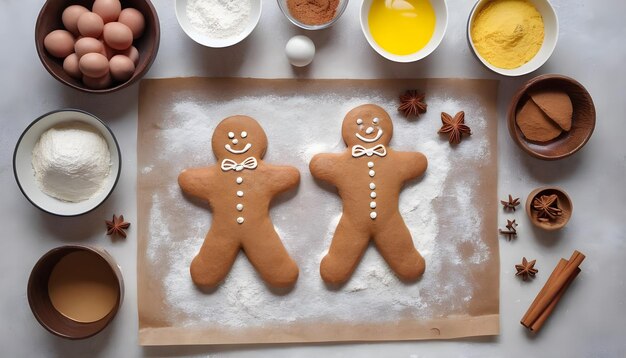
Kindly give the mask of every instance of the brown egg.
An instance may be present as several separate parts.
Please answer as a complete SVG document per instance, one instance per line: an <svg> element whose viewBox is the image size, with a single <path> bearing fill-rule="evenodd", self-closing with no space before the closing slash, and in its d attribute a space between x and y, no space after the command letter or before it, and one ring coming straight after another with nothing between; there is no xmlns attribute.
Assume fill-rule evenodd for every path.
<svg viewBox="0 0 626 358"><path fill-rule="evenodd" d="M137 66L139 61L139 53L136 47L132 46L131 47L123 51L119 52L119 54L121 54L129 58L133 61L134 65Z"/></svg>
<svg viewBox="0 0 626 358"><path fill-rule="evenodd" d="M79 35L78 27L77 25L79 16L89 11L88 9L82 6L78 5L71 5L64 10L62 14L62 22L65 28L69 31L75 35Z"/></svg>
<svg viewBox="0 0 626 358"><path fill-rule="evenodd" d="M86 37L90 37L97 38L102 34L104 23L100 16L92 12L86 12L79 16L77 24L78 30L80 34Z"/></svg>
<svg viewBox="0 0 626 358"><path fill-rule="evenodd" d="M104 40L102 40L103 45L103 49L102 54L106 56L109 60L118 53L118 51L114 49L113 49L104 43Z"/></svg>
<svg viewBox="0 0 626 358"><path fill-rule="evenodd" d="M74 38L72 34L68 31L64 30L54 30L47 35L44 39L44 46L50 55L59 58L65 58L74 51Z"/></svg>
<svg viewBox="0 0 626 358"><path fill-rule="evenodd" d="M82 77L82 73L79 68L79 59L78 57L74 52L66 57L63 63L63 68L67 74L76 79L80 79Z"/></svg>
<svg viewBox="0 0 626 358"><path fill-rule="evenodd" d="M118 22L122 23L129 27L133 34L133 38L136 39L140 37L143 33L145 25L145 20L141 12L133 8L127 8L122 10L119 16Z"/></svg>
<svg viewBox="0 0 626 358"><path fill-rule="evenodd" d="M109 65L108 61L106 57L100 53L89 53L82 56L79 60L79 66L80 70L85 76L95 78L99 78L105 75L109 72Z"/></svg>
<svg viewBox="0 0 626 358"><path fill-rule="evenodd" d="M99 40L95 38L88 37L84 37L75 42L74 48L75 52L79 59L84 55L88 53L103 53L104 49L103 43Z"/></svg>
<svg viewBox="0 0 626 358"><path fill-rule="evenodd" d="M128 48L132 45L133 37L132 32L129 27L119 22L112 22L105 24L103 32L104 42L112 48L118 50L124 50Z"/></svg>
<svg viewBox="0 0 626 358"><path fill-rule="evenodd" d="M121 12L121 4L119 0L97 0L93 3L92 10L93 12L101 16L105 24L111 22L117 21L118 18Z"/></svg>
<svg viewBox="0 0 626 358"><path fill-rule="evenodd" d="M107 73L107 74L101 77L96 78L85 76L82 77L83 82L88 88L95 89L104 89L110 87L112 83L112 79L109 73Z"/></svg>
<svg viewBox="0 0 626 358"><path fill-rule="evenodd" d="M110 59L109 63L110 73L113 79L118 80L116 81L124 82L131 78L135 71L135 65L131 59L123 55L115 55Z"/></svg>

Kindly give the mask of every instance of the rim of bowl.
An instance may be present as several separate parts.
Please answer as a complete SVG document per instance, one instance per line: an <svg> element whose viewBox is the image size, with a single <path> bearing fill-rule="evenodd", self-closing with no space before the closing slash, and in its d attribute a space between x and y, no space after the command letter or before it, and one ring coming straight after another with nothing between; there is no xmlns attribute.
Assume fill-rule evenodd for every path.
<svg viewBox="0 0 626 358"><path fill-rule="evenodd" d="M530 79L521 85L511 99L507 113L507 122L509 133L515 143L526 153L538 159L550 161L559 160L571 156L583 148L590 139L595 129L596 121L596 114L595 105L591 96L587 89L578 81L568 76L557 74L543 74ZM520 100L529 88L537 83L546 80L561 80L570 82L580 88L590 99L590 104L593 115L593 123L584 139L575 148L568 152L560 155L554 155L552 156L539 153L535 151L527 145L527 140L517 133L515 120L516 110Z"/></svg>
<svg viewBox="0 0 626 358"><path fill-rule="evenodd" d="M107 200L114 190L119 180L122 169L122 160L120 146L114 134L108 125L98 117L84 110L71 108L63 108L45 113L34 120L27 126L20 136L15 146L13 154L13 171L15 180L20 190L26 199L34 206L46 213L62 217L77 217L88 213L94 210L103 204ZM107 130L111 136L116 147L118 155L118 170L115 179L111 188L107 194L99 203L88 210L77 214L59 214L46 209L36 204L29 196L21 185L16 166L16 160L17 152L23 138L34 125L45 118L57 112L78 112L92 117L101 123Z"/></svg>
<svg viewBox="0 0 626 358"><path fill-rule="evenodd" d="M86 339L94 336L103 331L118 314L123 302L125 294L125 288L123 276L121 268L117 262L109 252L104 249L88 245L73 244L54 247L42 255L37 261L31 270L27 284L27 297L31 311L38 322L43 327L49 332L59 337L74 340ZM107 323L102 326L102 328L90 334L81 336L69 336L56 331L51 327L40 317L39 312L35 310L32 299L32 293L36 271L51 255L61 251L66 251L65 255L75 251L88 251L95 254L106 262L112 270L118 284L119 292L115 305L109 313L101 319L108 319ZM111 313L115 313L111 317L107 318ZM99 321L85 323L92 324Z"/></svg>
<svg viewBox="0 0 626 358"><path fill-rule="evenodd" d="M36 51L41 63L49 74L58 81L72 88L86 93L105 94L115 92L130 86L142 78L148 72L155 60L160 46L160 23L157 11L150 0L144 0L150 10L151 16L153 17L156 28L154 43L154 48L151 56L149 56L145 66L141 71L136 73L128 80L113 87L102 89L91 89L83 86L79 86L73 83L66 81L56 74L45 60L43 58L49 56L46 52L43 45L43 41L38 41L37 35L46 10L51 2L50 0L46 0L40 10L36 21L34 35L35 33L35 43Z"/></svg>
<svg viewBox="0 0 626 358"><path fill-rule="evenodd" d="M296 26L305 30L315 31L325 29L330 27L334 25L344 13L350 0L339 0L340 2L337 8L335 16L328 22L323 24L317 25L309 25L301 22L294 18L289 11L289 9L285 7L286 0L277 0L278 6L283 14L290 22Z"/></svg>
<svg viewBox="0 0 626 358"><path fill-rule="evenodd" d="M367 0L363 0L361 3L360 12L360 23L362 32L371 48L375 50L380 55L388 60L399 63L407 63L416 62L425 58L434 52L439 46L443 40L447 31L448 23L448 8L446 0L439 0L443 3L444 9L444 16L443 29L439 38L435 39L434 33L427 45L431 43L434 39L434 46L430 51L424 52L417 56L415 55L421 52L423 48L415 53L407 55L394 55L383 49L376 43L374 39L367 35L369 24L364 23L365 4ZM369 13L369 6L367 10ZM371 8L371 1L370 6Z"/></svg>
<svg viewBox="0 0 626 358"><path fill-rule="evenodd" d="M213 48L224 48L236 45L246 39L257 27L263 11L263 0L252 0L258 2L259 6L259 10L252 20L253 25L248 30L244 31L238 35L229 39L232 41L225 41L229 38L223 39L211 38L207 36L202 36L195 32L191 28L184 26L181 20L184 14L180 14L178 10L178 4L182 2L186 4L189 0L175 0L174 4L175 16L180 27L187 36L195 42L206 47ZM224 43L217 44L209 43L216 40L224 40Z"/></svg>
<svg viewBox="0 0 626 358"><path fill-rule="evenodd" d="M546 3L547 7L554 18L555 32L555 39L548 51L544 60L537 63L534 67L529 67L519 72L514 73L512 72L528 64L528 62L514 69L505 69L494 66L487 61L479 54L474 45L471 34L471 26L476 14L476 10L483 4L495 0L477 0L469 14L466 30L468 43L475 57L486 67L493 72L505 76L512 77L516 77L525 75L535 71L544 65L551 57L558 42L559 34L560 30L558 17L554 8L549 0L531 0L531 2L538 1ZM538 51L533 60L539 53Z"/></svg>

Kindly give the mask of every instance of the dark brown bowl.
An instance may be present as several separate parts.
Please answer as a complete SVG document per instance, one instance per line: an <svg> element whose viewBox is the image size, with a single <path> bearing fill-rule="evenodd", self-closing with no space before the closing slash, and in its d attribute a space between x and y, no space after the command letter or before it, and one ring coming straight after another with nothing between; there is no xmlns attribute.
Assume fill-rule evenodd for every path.
<svg viewBox="0 0 626 358"><path fill-rule="evenodd" d="M135 40L133 44L138 50L140 58L134 74L128 81L121 83L114 83L112 87L98 90L88 88L81 81L71 77L63 69L63 59L56 58L48 54L44 47L43 42L46 35L55 29L64 29L61 18L63 10L70 5L81 5L91 9L94 0L47 0L41 9L35 26L35 42L38 55L43 65L50 74L59 81L71 87L87 93L110 93L129 86L144 76L149 69L157 55L160 41L160 27L157 13L152 4L149 0L121 0L122 8L132 7L141 12L145 19L145 29L142 37Z"/></svg>
<svg viewBox="0 0 626 358"><path fill-rule="evenodd" d="M544 160L555 160L564 158L573 154L582 148L587 142L594 131L596 119L595 107L592 98L585 88L578 81L565 76L553 74L545 74L534 78L525 83L516 93L510 103L508 113L508 126L510 135L520 148L532 156ZM573 107L572 124L571 130L548 142L540 143L529 141L525 138L516 123L516 114L521 107L529 98L528 91L532 89L546 89L552 88L561 90L568 94L572 102Z"/></svg>
<svg viewBox="0 0 626 358"><path fill-rule="evenodd" d="M102 331L115 317L123 300L124 286L121 271L112 257L104 250L82 245L68 245L52 249L41 257L32 270L28 283L27 294L30 307L35 317L42 326L50 332L61 337L71 339L82 339L90 337ZM54 267L64 256L70 253L83 250L94 254L94 259L104 259L115 275L119 286L119 292L116 304L110 312L103 318L95 322L83 323L69 319L56 310L52 304L48 292L48 281Z"/></svg>
<svg viewBox="0 0 626 358"><path fill-rule="evenodd" d="M532 191L527 198L525 208L528 216L533 225L545 230L551 231L560 229L565 226L571 217L573 210L573 204L570 198L566 192L560 188L554 187L541 187ZM555 221L538 221L538 212L532 208L532 203L535 198L544 195L552 195L557 194L557 205L562 211L562 215L556 217Z"/></svg>

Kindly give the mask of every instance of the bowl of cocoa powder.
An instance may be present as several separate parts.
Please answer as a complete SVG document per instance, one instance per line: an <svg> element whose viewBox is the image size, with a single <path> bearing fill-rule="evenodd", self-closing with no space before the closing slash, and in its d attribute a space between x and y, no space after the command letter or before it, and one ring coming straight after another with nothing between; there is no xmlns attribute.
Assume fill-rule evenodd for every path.
<svg viewBox="0 0 626 358"><path fill-rule="evenodd" d="M349 0L277 0L279 7L285 16L290 22L299 27L306 30L318 30L327 28L331 26L341 17L347 6Z"/></svg>
<svg viewBox="0 0 626 358"><path fill-rule="evenodd" d="M509 132L512 138L520 148L533 157L544 160L558 160L574 154L586 144L594 131L596 119L595 107L591 96L582 84L571 78L556 74L546 74L535 77L521 86L510 102L508 114L508 122Z"/></svg>

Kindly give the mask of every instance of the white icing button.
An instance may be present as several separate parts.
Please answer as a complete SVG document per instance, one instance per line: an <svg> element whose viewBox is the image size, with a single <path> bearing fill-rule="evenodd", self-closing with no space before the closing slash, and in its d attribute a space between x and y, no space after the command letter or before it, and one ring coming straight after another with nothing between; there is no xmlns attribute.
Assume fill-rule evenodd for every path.
<svg viewBox="0 0 626 358"><path fill-rule="evenodd" d="M236 145L237 143L238 145L238 139L234 138L236 139L232 139L232 143Z"/></svg>
<svg viewBox="0 0 626 358"><path fill-rule="evenodd" d="M235 134L232 132L228 132L228 136L230 139L234 138Z"/></svg>
<svg viewBox="0 0 626 358"><path fill-rule="evenodd" d="M373 199L377 197L377 196L376 192L372 191L370 195L371 198Z"/></svg>
<svg viewBox="0 0 626 358"><path fill-rule="evenodd" d="M377 217L377 213L376 212L372 212L371 211L370 216L371 219L375 219Z"/></svg>
<svg viewBox="0 0 626 358"><path fill-rule="evenodd" d="M244 193L243 191L237 191L236 195L239 197L243 197Z"/></svg>
<svg viewBox="0 0 626 358"><path fill-rule="evenodd" d="M242 131L241 133L241 137L244 138L246 138L248 134L247 133L246 131Z"/></svg>
<svg viewBox="0 0 626 358"><path fill-rule="evenodd" d="M376 176L375 175L375 171L374 170L370 170L369 172L369 176L372 177Z"/></svg>
<svg viewBox="0 0 626 358"><path fill-rule="evenodd" d="M376 207L377 206L375 201L371 201L370 203L370 207L371 209L375 209Z"/></svg>
<svg viewBox="0 0 626 358"><path fill-rule="evenodd" d="M244 218L242 217L238 217L236 220L238 224L242 224L244 222Z"/></svg>
<svg viewBox="0 0 626 358"><path fill-rule="evenodd" d="M242 211L244 206L242 206L244 205L240 203L236 205L236 209L239 211Z"/></svg>
<svg viewBox="0 0 626 358"><path fill-rule="evenodd" d="M237 184L241 184L243 182L243 178L242 177L238 177L237 176L236 181Z"/></svg>
<svg viewBox="0 0 626 358"><path fill-rule="evenodd" d="M374 184L373 182L369 184L369 188L372 190L374 190L376 187L375 182Z"/></svg>
<svg viewBox="0 0 626 358"><path fill-rule="evenodd" d="M374 163L370 161L369 163L368 161L368 166L369 168L373 168L374 167Z"/></svg>

